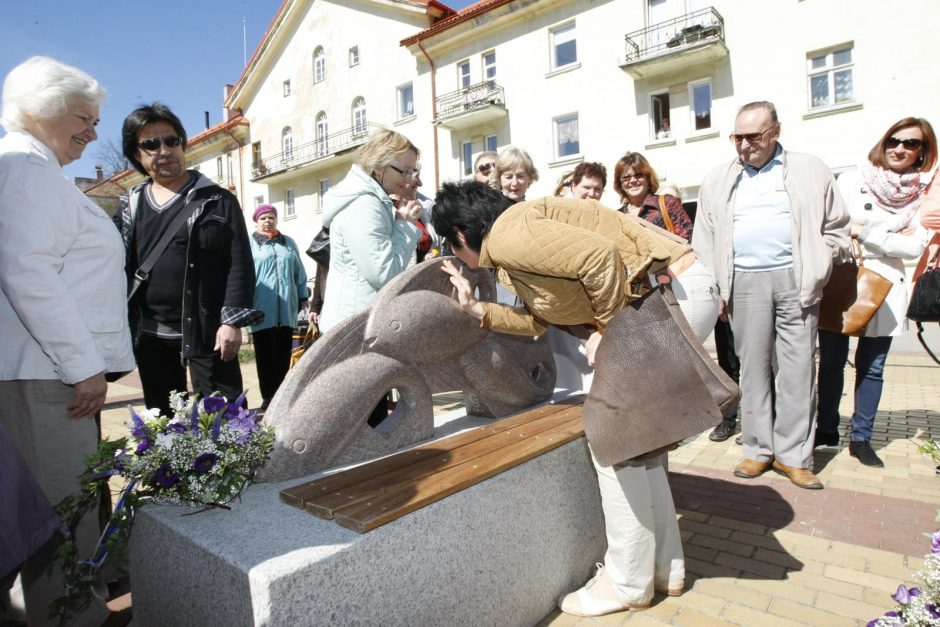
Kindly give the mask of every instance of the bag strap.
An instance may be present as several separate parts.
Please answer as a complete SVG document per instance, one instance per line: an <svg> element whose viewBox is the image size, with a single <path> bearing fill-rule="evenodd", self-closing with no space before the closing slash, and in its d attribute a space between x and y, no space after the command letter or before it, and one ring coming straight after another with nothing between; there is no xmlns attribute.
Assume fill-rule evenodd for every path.
<svg viewBox="0 0 940 627"><path fill-rule="evenodd" d="M864 265L864 259L863 250L861 244L857 238L852 237L850 240L850 250L852 261L855 265L862 266Z"/></svg>
<svg viewBox="0 0 940 627"><path fill-rule="evenodd" d="M938 364L940 364L940 360L928 346L923 336L924 330L922 323L920 321L916 321L917 331L917 337L920 342L925 350L932 359Z"/></svg>
<svg viewBox="0 0 940 627"><path fill-rule="evenodd" d="M186 211L187 203L184 203L146 259L138 267L134 274L133 281L128 291L128 302L132 298L141 285L149 279L150 273L155 265L166 249L171 241L179 230L190 216L190 213Z"/></svg>
<svg viewBox="0 0 940 627"><path fill-rule="evenodd" d="M665 196L661 194L658 198L659 202L659 206L663 220L667 230L671 233L675 234L675 230L674 225L668 212L665 205Z"/></svg>

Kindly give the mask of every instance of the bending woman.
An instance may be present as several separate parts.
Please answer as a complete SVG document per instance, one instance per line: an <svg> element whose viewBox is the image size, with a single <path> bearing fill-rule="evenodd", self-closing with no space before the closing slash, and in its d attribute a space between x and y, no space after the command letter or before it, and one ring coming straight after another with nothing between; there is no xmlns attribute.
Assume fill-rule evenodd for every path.
<svg viewBox="0 0 940 627"><path fill-rule="evenodd" d="M690 249L686 246L591 200L547 198L515 204L497 191L472 181L459 184L444 184L437 197L433 219L436 230L447 239L455 255L471 268L495 268L499 280L514 290L524 304L518 308L476 301L468 283L453 264L445 260L443 268L455 286L462 309L486 327L502 332L532 336L544 334L548 325L590 325L595 329L584 345L588 362L593 365L595 352L607 323L637 295L630 286L651 272L663 274ZM665 453L640 461L631 461L605 468L594 459L605 517L608 542L605 564L583 588L564 597L559 604L564 612L584 616L595 616L649 606L655 590L672 595L681 594L684 584L684 561L676 515L664 467Z"/></svg>
<svg viewBox="0 0 940 627"><path fill-rule="evenodd" d="M868 161L856 172L846 172L839 177L838 183L850 215L852 235L861 245L866 267L889 279L893 284L888 295L867 326L864 336L859 338L855 358L854 411L850 421L849 452L866 466L880 467L884 465L870 445L873 425L883 389L883 371L893 337L907 330L906 314L909 297L905 276L904 259L917 259L923 253L931 234L916 219L921 202L922 183L920 176L932 168L937 158L936 137L931 125L925 119L908 117L892 125L869 152ZM839 405L844 383L844 370L849 348L849 337L820 329L819 334L820 364L818 378L818 407L815 445L837 445L839 441Z"/></svg>

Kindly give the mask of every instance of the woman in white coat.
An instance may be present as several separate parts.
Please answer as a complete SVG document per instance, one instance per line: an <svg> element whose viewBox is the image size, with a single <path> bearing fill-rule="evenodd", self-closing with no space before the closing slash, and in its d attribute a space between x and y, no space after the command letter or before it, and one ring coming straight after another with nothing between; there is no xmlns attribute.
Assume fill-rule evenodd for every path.
<svg viewBox="0 0 940 627"><path fill-rule="evenodd" d="M916 259L923 253L930 236L917 219L924 183L920 175L931 170L937 158L936 136L931 126L925 119L908 117L893 124L870 151L867 162L856 172L848 172L839 177L838 183L850 214L852 236L861 244L866 266L893 282L892 289L868 325L864 336L859 338L855 358L854 411L850 421L849 438L849 453L866 466L880 467L884 465L871 446L870 438L883 387L883 371L893 337L902 334L907 328L906 313L909 297L904 265L905 259ZM849 337L831 332L819 330L820 362L818 380L818 405L816 445L836 445L839 441L839 404L844 382L844 369L848 354Z"/></svg>

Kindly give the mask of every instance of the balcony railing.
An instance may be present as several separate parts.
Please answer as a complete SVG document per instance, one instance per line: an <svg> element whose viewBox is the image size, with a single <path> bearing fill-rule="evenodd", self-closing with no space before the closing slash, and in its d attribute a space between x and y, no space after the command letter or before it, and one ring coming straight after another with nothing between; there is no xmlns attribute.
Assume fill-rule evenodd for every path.
<svg viewBox="0 0 940 627"><path fill-rule="evenodd" d="M256 180L276 174L326 158L357 147L365 143L376 130L385 129L382 125L371 123L346 129L295 147L290 150L256 161L252 165L252 179Z"/></svg>
<svg viewBox="0 0 940 627"><path fill-rule="evenodd" d="M724 41L724 19L714 8L709 7L630 33L626 35L626 64L634 63L664 54L679 51L697 44L713 41Z"/></svg>
<svg viewBox="0 0 940 627"><path fill-rule="evenodd" d="M505 103L504 89L493 81L485 81L436 97L437 116L436 123L441 121L491 106L503 107Z"/></svg>

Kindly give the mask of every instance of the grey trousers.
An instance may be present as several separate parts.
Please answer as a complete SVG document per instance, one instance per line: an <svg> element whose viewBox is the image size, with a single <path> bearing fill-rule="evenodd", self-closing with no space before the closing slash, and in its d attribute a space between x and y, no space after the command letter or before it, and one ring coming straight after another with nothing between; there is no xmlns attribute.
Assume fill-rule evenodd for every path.
<svg viewBox="0 0 940 627"><path fill-rule="evenodd" d="M97 427L93 416L70 420L66 407L73 397L73 388L57 380L20 380L16 381L0 381L0 420L51 504L55 505L65 497L78 492L80 488L79 476L84 468L84 460L96 450L98 438ZM64 593L61 569L46 572L53 553L50 541L22 565L19 581L25 605L26 622L30 627L57 624L47 618L49 604ZM98 540L98 517L92 511L77 528L78 547L82 560L90 556ZM102 603L93 602L87 610L66 624L71 625L100 625L109 613Z"/></svg>
<svg viewBox="0 0 940 627"><path fill-rule="evenodd" d="M777 460L784 465L812 470L815 424L816 384L814 355L818 320L818 305L808 308L801 308L792 268L761 272L735 272L729 313L736 351L741 362L740 385L741 389L742 441L745 457L757 461ZM774 385L773 358L775 350L778 366L775 404L771 392Z"/></svg>

